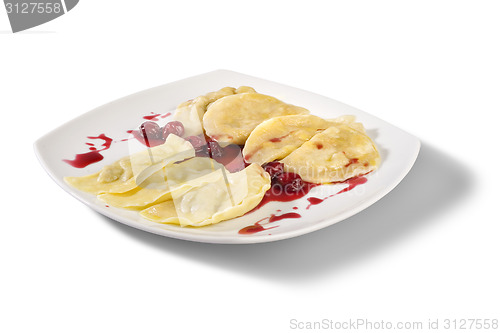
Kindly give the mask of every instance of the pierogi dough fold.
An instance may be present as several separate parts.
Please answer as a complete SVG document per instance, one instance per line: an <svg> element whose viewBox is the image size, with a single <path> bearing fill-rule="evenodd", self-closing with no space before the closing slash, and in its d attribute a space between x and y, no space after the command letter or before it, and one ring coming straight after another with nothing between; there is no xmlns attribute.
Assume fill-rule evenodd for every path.
<svg viewBox="0 0 500 333"><path fill-rule="evenodd" d="M167 166L154 173L134 189L125 193L106 193L98 195L98 198L111 206L136 210L140 210L152 205L168 200L172 200L172 195L177 196L181 195L191 189L215 180L221 175L216 175L218 170L227 172L223 165L208 157L195 157L185 161Z"/></svg>
<svg viewBox="0 0 500 333"><path fill-rule="evenodd" d="M272 118L263 122L254 129L247 140L243 151L243 155L246 161L250 163L254 163L263 164L277 160L283 159L317 134L332 126L343 124L350 127L355 130L364 134L365 130L362 124L355 121L355 116L347 115L332 119L325 119L312 115L291 115ZM309 157L314 159L314 156Z"/></svg>
<svg viewBox="0 0 500 333"><path fill-rule="evenodd" d="M270 186L270 176L258 164L252 164L243 170L235 173L227 173L225 179L219 170L215 173L221 176L214 177L213 181L204 183L187 191L178 196L172 195L172 199L147 208L139 213L144 217L155 222L177 224L183 226L191 226L198 227L213 224L240 216L244 214L257 206Z"/></svg>
<svg viewBox="0 0 500 333"><path fill-rule="evenodd" d="M332 122L313 115L289 115L285 116L275 117L267 120L258 125L251 133L246 142L243 151L243 155L246 162L255 163L262 165L266 163L284 158L316 134L332 125Z"/></svg>
<svg viewBox="0 0 500 333"><path fill-rule="evenodd" d="M297 149L291 153L281 161L284 165L284 170L288 172L293 172L299 174L302 179L308 182L315 183L326 183L342 181L375 170L378 166L380 162L380 156L374 143L367 135L344 124L338 124L330 127L314 136Z"/></svg>
<svg viewBox="0 0 500 333"><path fill-rule="evenodd" d="M243 94L232 95L221 98L209 105L203 117L203 126L207 135L219 142L233 143L239 145L243 145L252 131L260 124L264 121L274 117L289 115L308 114L308 110L304 108L285 103L273 97L257 93L241 93Z"/></svg>
<svg viewBox="0 0 500 333"><path fill-rule="evenodd" d="M217 91L211 92L208 93L182 103L178 106L172 119L182 122L184 126L186 136L199 135L203 133L202 119L209 105L217 100L226 96L251 92L256 92L253 88L245 86L238 87L240 88L225 87Z"/></svg>

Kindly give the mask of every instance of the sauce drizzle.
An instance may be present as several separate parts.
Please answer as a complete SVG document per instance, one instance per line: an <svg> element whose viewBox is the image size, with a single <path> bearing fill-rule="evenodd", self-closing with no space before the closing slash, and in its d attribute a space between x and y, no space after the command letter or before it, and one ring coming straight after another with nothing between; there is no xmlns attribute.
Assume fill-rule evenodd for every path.
<svg viewBox="0 0 500 333"><path fill-rule="evenodd" d="M322 203L325 200L336 195L350 191L359 185L365 184L367 182L367 178L363 176L359 176L348 179L342 183L344 183L348 184L348 186L338 192L323 198L310 197L306 199L309 201L309 205L305 208L308 209L312 206L315 205Z"/></svg>
<svg viewBox="0 0 500 333"><path fill-rule="evenodd" d="M273 201L282 202L287 202L302 198L308 194L311 189L315 187L321 185L312 183L304 182L304 186L301 190L296 192L288 193L284 191L278 187L271 187L265 194L263 198L259 204L252 210L249 213L254 211L258 209L268 203Z"/></svg>
<svg viewBox="0 0 500 333"><path fill-rule="evenodd" d="M159 114L151 112L151 115L143 116L143 119L153 121L158 121L160 116L162 115L160 114Z"/></svg>
<svg viewBox="0 0 500 333"><path fill-rule="evenodd" d="M286 214L279 215L271 214L271 216L262 219L253 224L243 228L239 230L238 234L254 234L263 231L272 229L278 227L278 225L265 228L262 224L263 221L268 220L266 224L270 223L284 219L299 218L301 217L301 215L297 213L284 213Z"/></svg>
<svg viewBox="0 0 500 333"><path fill-rule="evenodd" d="M265 227L261 225L261 222L269 218L266 217L258 221L253 224L243 228L239 230L238 234L255 234L255 233L271 229L278 227L276 226L271 227L267 228L263 228Z"/></svg>
<svg viewBox="0 0 500 333"><path fill-rule="evenodd" d="M270 223L284 219L299 218L301 217L301 215L297 213L289 212L291 213L287 213L280 215L278 215L272 214L269 219L269 223Z"/></svg>
<svg viewBox="0 0 500 333"><path fill-rule="evenodd" d="M74 159L72 160L67 159L63 159L63 161L76 168L84 168L89 165L100 161L104 158L101 152L110 148L113 141L113 139L109 138L104 133L97 136L88 136L87 138L92 140L96 139L100 139L104 141L102 145L103 148L98 150L93 143L86 143L89 147L90 152L80 154L76 154Z"/></svg>
<svg viewBox="0 0 500 333"><path fill-rule="evenodd" d="M304 182L305 186L300 192L292 194L281 193L277 194L272 192L272 188L266 192L263 199L259 205L247 213L248 214L256 210L271 201L291 201L303 197L314 187L321 184L315 184ZM254 234L263 231L278 227L278 225L267 228L264 227L262 222L267 220L267 224L275 222L284 219L298 218L303 217L299 214L294 212L290 212L279 215L272 214L268 217L262 219L255 223L240 230L238 234ZM368 179L363 174L349 179L341 183L347 184L347 187L335 193L324 198L311 197L307 198L309 205L305 208L308 209L312 206L320 204L325 200L336 195L350 191L358 186L366 183ZM297 210L298 206L294 206L293 209ZM275 212L282 212L279 209Z"/></svg>

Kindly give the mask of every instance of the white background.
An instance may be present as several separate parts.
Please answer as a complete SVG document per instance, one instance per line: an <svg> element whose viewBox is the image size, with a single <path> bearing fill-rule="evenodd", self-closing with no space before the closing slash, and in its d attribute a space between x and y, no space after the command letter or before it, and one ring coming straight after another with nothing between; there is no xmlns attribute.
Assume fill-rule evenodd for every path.
<svg viewBox="0 0 500 333"><path fill-rule="evenodd" d="M72 11L58 19L20 34L12 34L5 11L0 6L0 104L3 145L0 169L3 176L0 245L0 332L292 332L290 321L348 320L362 318L374 321L422 321L461 318L500 319L499 221L498 198L500 83L500 1L168 1L82 0ZM64 192L46 174L36 159L31 144L46 132L95 107L134 92L219 68L228 69L294 86L334 98L375 115L421 138L423 146L414 168L397 188L370 208L336 225L301 237L273 243L239 246L200 244L148 234L105 219Z"/></svg>

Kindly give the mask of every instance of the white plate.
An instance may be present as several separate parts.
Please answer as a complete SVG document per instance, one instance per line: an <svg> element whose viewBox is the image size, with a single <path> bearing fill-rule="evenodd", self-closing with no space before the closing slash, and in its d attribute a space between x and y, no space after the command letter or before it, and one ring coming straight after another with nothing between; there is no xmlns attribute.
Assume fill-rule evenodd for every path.
<svg viewBox="0 0 500 333"><path fill-rule="evenodd" d="M284 85L226 70L219 70L139 92L115 101L88 112L45 135L34 143L35 151L43 167L59 186L96 211L117 221L142 230L165 236L194 241L216 243L254 243L280 240L308 233L328 226L354 215L377 201L394 188L407 174L416 160L421 145L417 138L390 124L369 114L326 97ZM258 92L274 96L286 102L308 108L312 114L327 118L348 114L355 115L365 126L378 147L381 155L381 164L378 170L366 176L368 181L352 190L332 197L319 204L306 209L309 203L308 197L322 198L338 192L348 186L344 184L318 186L303 198L290 202L271 202L254 212L238 218L201 228L183 228L178 226L158 224L141 218L137 212L108 207L93 196L71 188L63 180L63 176L78 176L93 173L121 157L128 155L132 140L121 141L129 137L127 131L135 128L144 121L143 116L173 112L179 103L225 86L238 86L242 85L253 86ZM78 154L89 152L89 143L93 143L99 149L104 141L99 139L89 140L87 136L96 136L104 134L114 140L110 148L101 152L103 160L83 168L74 168L62 160L72 159ZM261 222L267 230L251 234L240 234L239 230L273 214L281 215L289 212L301 214L300 218L284 219L271 223ZM161 122L167 122L169 117L159 118Z"/></svg>

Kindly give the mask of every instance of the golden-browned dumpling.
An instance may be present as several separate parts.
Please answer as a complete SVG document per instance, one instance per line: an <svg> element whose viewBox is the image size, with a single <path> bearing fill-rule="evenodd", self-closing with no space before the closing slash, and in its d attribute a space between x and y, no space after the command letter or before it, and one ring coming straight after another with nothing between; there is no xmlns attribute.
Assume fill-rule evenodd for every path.
<svg viewBox="0 0 500 333"><path fill-rule="evenodd" d="M103 193L123 193L132 190L137 187L136 178L145 170L157 163L162 163L168 165L194 156L195 152L193 146L187 141L175 135L169 135L164 144L130 155L102 168L99 172L90 175L79 177L64 177L66 183L79 190L90 193L95 195Z"/></svg>
<svg viewBox="0 0 500 333"><path fill-rule="evenodd" d="M377 168L380 162L380 156L372 140L365 134L347 125L339 123L330 127L314 136L300 147L286 157L281 161L284 165L285 171L299 174L303 180L314 183L326 183L346 180L355 176L367 173Z"/></svg>
<svg viewBox="0 0 500 333"><path fill-rule="evenodd" d="M225 142L243 145L250 134L260 123L271 118L286 115L309 114L308 110L304 108L285 103L273 97L257 93L241 93L243 94L232 95L221 98L209 105L203 119L203 126L207 135L220 142Z"/></svg>
<svg viewBox="0 0 500 333"><path fill-rule="evenodd" d="M257 163L261 165L276 160L282 159L299 147L316 134L332 125L331 122L313 115L290 115L272 118L265 121L260 124L252 131L245 144L243 151L243 155L246 161L250 163Z"/></svg>
<svg viewBox="0 0 500 333"><path fill-rule="evenodd" d="M198 135L203 133L202 120L203 116L207 109L207 106L219 99L226 96L243 93L255 92L254 88L243 86L236 89L231 87L223 88L217 91L211 92L180 104L177 109L172 119L182 122L184 126L186 136Z"/></svg>
<svg viewBox="0 0 500 333"><path fill-rule="evenodd" d="M333 125L344 124L363 133L365 132L363 124L355 122L355 116L346 115L333 119L326 120L313 115L289 115L272 118L261 123L252 131L245 144L243 151L243 155L246 161L250 163L257 163L262 165L266 163L284 158L311 138L318 133Z"/></svg>
<svg viewBox="0 0 500 333"><path fill-rule="evenodd" d="M172 199L147 208L139 213L144 217L155 222L178 224L182 226L193 226L198 227L213 224L240 216L244 214L257 206L270 186L270 176L258 164L252 164L245 169L235 173L228 173L224 175L222 170L218 170L213 173L214 178L209 182L204 182L184 193L172 193Z"/></svg>

